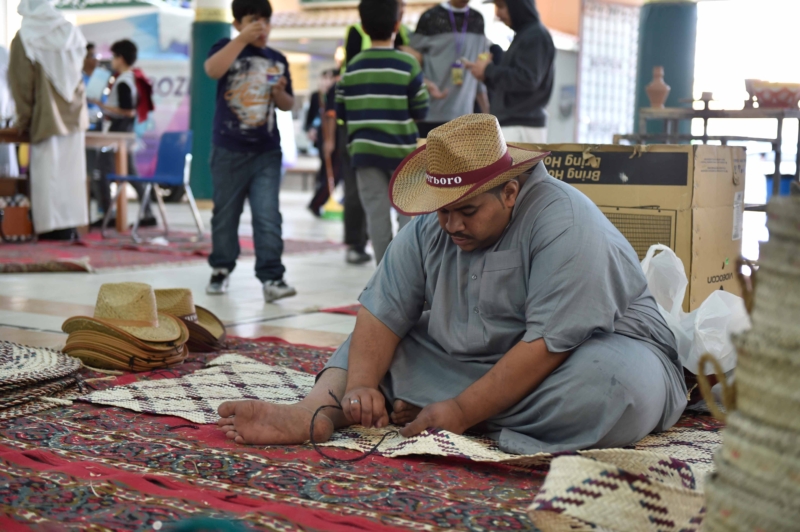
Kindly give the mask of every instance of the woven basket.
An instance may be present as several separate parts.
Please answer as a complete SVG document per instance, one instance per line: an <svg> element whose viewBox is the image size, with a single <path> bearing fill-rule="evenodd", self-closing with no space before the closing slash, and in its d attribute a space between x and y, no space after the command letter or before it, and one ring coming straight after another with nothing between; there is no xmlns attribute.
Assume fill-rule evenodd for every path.
<svg viewBox="0 0 800 532"><path fill-rule="evenodd" d="M779 429L750 418L737 411L728 417L728 425L724 435L724 443L717 457L728 465L764 482L785 493L791 493L800 500L800 432Z"/></svg>
<svg viewBox="0 0 800 532"><path fill-rule="evenodd" d="M722 459L716 459L718 472L710 477L706 484L706 514L703 524L703 530L707 532L752 532L756 531L773 532L796 532L800 524L800 511L796 502L791 506L785 503L792 499L791 495L786 496L773 486L744 473L728 464Z"/></svg>
<svg viewBox="0 0 800 532"><path fill-rule="evenodd" d="M736 376L736 408L746 415L759 421L771 424L778 427L800 431L800 360L792 360L787 352L784 356L779 356L780 350L763 348L758 351L753 351L743 346L747 344L743 341L738 347L738 364ZM767 353L777 355L771 357Z"/></svg>
<svg viewBox="0 0 800 532"><path fill-rule="evenodd" d="M797 326L797 318L800 314L800 272L796 275L787 275L775 269L768 263L760 262L758 277L758 287L756 291L752 316L753 328L780 345L800 345L800 330Z"/></svg>
<svg viewBox="0 0 800 532"><path fill-rule="evenodd" d="M800 198L793 196L786 196L772 198L767 207L767 224L770 235L770 239L777 237L794 241L800 244Z"/></svg>
<svg viewBox="0 0 800 532"><path fill-rule="evenodd" d="M621 450L603 457L611 462L602 462L579 456L566 456L554 458L543 486L528 509L528 514L537 528L544 532L604 531L635 532L644 530L675 531L697 530L702 519L704 501L702 492L696 489L697 481L695 474L687 464L668 457L646 452Z"/></svg>

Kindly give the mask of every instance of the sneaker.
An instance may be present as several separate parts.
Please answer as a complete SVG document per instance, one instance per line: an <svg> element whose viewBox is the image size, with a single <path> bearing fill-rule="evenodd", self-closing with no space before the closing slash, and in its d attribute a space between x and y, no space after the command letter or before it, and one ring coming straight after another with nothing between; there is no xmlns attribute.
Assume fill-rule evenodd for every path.
<svg viewBox="0 0 800 532"><path fill-rule="evenodd" d="M279 299L289 297L296 295L296 291L294 287L288 286L282 278L278 280L271 280L263 283L263 292L266 304Z"/></svg>
<svg viewBox="0 0 800 532"><path fill-rule="evenodd" d="M346 262L349 264L362 264L372 261L372 256L364 251L360 251L356 249L352 248L346 252Z"/></svg>
<svg viewBox="0 0 800 532"><path fill-rule="evenodd" d="M156 218L151 214L151 215L146 216L140 221L139 226L140 227L154 227L158 226L158 222Z"/></svg>
<svg viewBox="0 0 800 532"><path fill-rule="evenodd" d="M229 270L222 268L219 269L215 268L212 273L212 275L205 292L210 295L219 295L227 292L229 284Z"/></svg>

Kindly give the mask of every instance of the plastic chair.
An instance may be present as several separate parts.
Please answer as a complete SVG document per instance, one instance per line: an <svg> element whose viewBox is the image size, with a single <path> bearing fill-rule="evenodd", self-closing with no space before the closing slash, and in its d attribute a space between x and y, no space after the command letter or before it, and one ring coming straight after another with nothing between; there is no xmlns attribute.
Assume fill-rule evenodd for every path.
<svg viewBox="0 0 800 532"><path fill-rule="evenodd" d="M204 226L190 186L190 173L192 157L192 130L183 132L168 132L163 134L159 146L155 173L152 177L122 176L114 174L108 174L105 179L118 183L127 182L131 183L138 182L146 185L137 217L132 229L132 239L138 243L142 240L137 231L141 221L151 200L151 195L154 190L158 206L164 226L164 237L168 235L168 225L164 203L161 194L160 186L183 186L197 229L199 239L203 240ZM117 199L122 187L120 187L111 203L112 207L107 210L103 222L101 232L104 238L112 214L115 210Z"/></svg>

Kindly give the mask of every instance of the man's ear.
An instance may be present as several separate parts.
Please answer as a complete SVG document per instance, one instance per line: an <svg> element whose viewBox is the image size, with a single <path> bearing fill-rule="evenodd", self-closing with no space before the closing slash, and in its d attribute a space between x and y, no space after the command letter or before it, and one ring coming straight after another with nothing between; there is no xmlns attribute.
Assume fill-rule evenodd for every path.
<svg viewBox="0 0 800 532"><path fill-rule="evenodd" d="M397 34L399 32L402 21L401 20L397 20L394 27L393 33Z"/></svg>
<svg viewBox="0 0 800 532"><path fill-rule="evenodd" d="M236 32L241 32L243 26L242 22L235 19L234 20L232 23L233 27L238 31Z"/></svg>
<svg viewBox="0 0 800 532"><path fill-rule="evenodd" d="M517 198L521 187L519 182L516 180L512 180L507 182L503 190L503 201L504 205L508 208L514 207Z"/></svg>

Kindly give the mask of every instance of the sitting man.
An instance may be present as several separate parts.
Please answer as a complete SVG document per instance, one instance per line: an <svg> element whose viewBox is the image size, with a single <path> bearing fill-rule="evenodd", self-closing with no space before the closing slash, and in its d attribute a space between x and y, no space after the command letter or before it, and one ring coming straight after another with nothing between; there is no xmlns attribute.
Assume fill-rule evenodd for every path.
<svg viewBox="0 0 800 532"><path fill-rule="evenodd" d="M389 192L394 206L405 215L419 215L400 232L361 295L362 305L353 334L331 357L309 395L297 405L277 405L256 401L225 402L219 407L221 429L238 443L289 444L307 441L312 413L320 406L334 403L329 390L342 400L343 411L324 409L315 422L315 441L327 440L335 429L353 424L385 428L390 422L405 424L400 433L409 437L432 427L460 434L470 429L490 435L507 452L525 454L630 445L652 432L666 430L676 422L686 406L686 389L674 339L651 295L633 248L594 204L578 190L549 176L541 160L546 155L506 145L496 119L489 114L465 115L431 131L427 144L406 158L393 177Z"/></svg>

